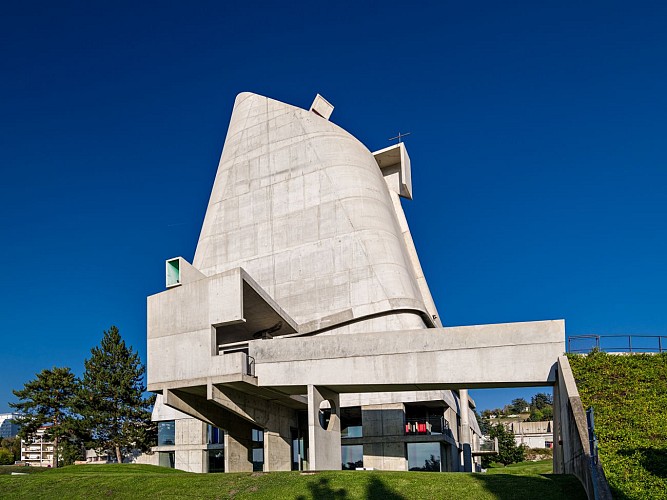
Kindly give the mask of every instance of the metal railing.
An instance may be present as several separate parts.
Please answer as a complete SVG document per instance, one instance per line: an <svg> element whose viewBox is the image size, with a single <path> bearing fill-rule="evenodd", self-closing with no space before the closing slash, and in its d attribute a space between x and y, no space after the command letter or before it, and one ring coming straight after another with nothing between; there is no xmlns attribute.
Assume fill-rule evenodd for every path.
<svg viewBox="0 0 667 500"><path fill-rule="evenodd" d="M488 439L480 441L479 451L484 452L493 453L497 453L499 449L498 444L498 438L496 437L492 439Z"/></svg>
<svg viewBox="0 0 667 500"><path fill-rule="evenodd" d="M597 437L595 432L594 415L594 410L592 406L586 410L587 424L588 431L590 452L593 463L598 464L598 442Z"/></svg>
<svg viewBox="0 0 667 500"><path fill-rule="evenodd" d="M250 376L255 376L255 358L247 354L246 355L246 374Z"/></svg>
<svg viewBox="0 0 667 500"><path fill-rule="evenodd" d="M438 434L442 434L449 429L449 423L441 416L430 416L424 417L405 418L405 435L411 435Z"/></svg>
<svg viewBox="0 0 667 500"><path fill-rule="evenodd" d="M567 352L584 354L596 350L613 353L614 352L643 353L660 353L667 352L667 336L645 335L581 335L569 337L567 341Z"/></svg>

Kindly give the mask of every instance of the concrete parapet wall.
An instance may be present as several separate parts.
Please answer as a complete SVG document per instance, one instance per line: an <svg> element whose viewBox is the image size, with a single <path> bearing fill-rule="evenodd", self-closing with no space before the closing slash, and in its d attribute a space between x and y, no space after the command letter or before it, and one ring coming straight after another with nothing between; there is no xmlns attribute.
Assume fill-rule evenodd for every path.
<svg viewBox="0 0 667 500"><path fill-rule="evenodd" d="M549 385L555 382L555 361L564 351L564 321L548 321L391 332L363 333L354 336L354 341L342 342L334 336L320 336L304 338L289 338L250 342L250 355L256 359L256 373L259 385L279 387L283 391L304 394L304 381L334 388L338 392L368 392L457 388L529 386Z"/></svg>
<svg viewBox="0 0 667 500"><path fill-rule="evenodd" d="M590 452L586 416L567 357L561 355L558 359L557 380L554 391L554 473L561 474L574 474L583 484L589 499L596 499L606 500L612 498L610 490L600 463L595 463Z"/></svg>

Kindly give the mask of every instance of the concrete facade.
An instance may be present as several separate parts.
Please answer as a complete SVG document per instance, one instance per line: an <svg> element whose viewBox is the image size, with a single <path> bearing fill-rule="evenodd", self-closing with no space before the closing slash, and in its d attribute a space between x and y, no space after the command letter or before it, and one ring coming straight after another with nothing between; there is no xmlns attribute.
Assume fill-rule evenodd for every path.
<svg viewBox="0 0 667 500"><path fill-rule="evenodd" d="M554 432L553 421L548 421L526 422L518 421L516 422L507 422L503 424L507 429L514 434L516 444L525 446L529 448L552 448Z"/></svg>
<svg viewBox="0 0 667 500"><path fill-rule="evenodd" d="M426 463L423 467L444 470L472 470L480 433L465 389L480 387L547 385L556 383L555 361L564 350L564 322L552 321L443 328L417 255L400 199L412 197L411 163L403 142L373 153L349 133L328 120L334 107L319 95L309 111L250 93L241 93L236 100L193 263L179 257L166 261L166 290L148 298L148 389L162 395L161 403L198 421L182 438L194 452L181 466L204 471L200 429L207 425L225 430L225 471L266 470L341 469L343 451L363 449L363 467L405 470L427 449L437 451L441 464ZM360 419L363 436L345 436L344 419Z"/></svg>

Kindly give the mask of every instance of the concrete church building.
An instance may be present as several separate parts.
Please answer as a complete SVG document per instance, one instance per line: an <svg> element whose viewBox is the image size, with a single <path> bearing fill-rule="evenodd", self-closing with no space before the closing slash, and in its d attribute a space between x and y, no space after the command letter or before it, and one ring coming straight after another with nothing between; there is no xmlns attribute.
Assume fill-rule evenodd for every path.
<svg viewBox="0 0 667 500"><path fill-rule="evenodd" d="M481 435L465 388L554 384L553 364L564 351L564 322L556 321L443 328L417 255L400 199L412 197L410 158L403 143L372 153L356 138L329 120L334 107L318 94L309 111L250 93L237 96L193 263L178 257L166 261L166 290L148 298L148 389L159 394L153 418L160 422L161 439L155 455L161 464L195 472L311 470L362 468L389 470L475 470ZM511 359L522 359L520 369Z"/></svg>

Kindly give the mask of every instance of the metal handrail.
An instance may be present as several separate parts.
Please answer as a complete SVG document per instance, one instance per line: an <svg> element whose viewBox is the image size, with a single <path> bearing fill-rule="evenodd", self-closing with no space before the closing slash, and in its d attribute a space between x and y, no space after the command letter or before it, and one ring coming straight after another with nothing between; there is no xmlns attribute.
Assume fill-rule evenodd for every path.
<svg viewBox="0 0 667 500"><path fill-rule="evenodd" d="M246 374L250 376L255 376L255 358L247 354L246 355L246 362L247 360L246 367L247 369Z"/></svg>
<svg viewBox="0 0 667 500"><path fill-rule="evenodd" d="M588 353L594 350L609 352L650 353L660 353L667 352L667 336L655 335L580 335L568 337L567 352L572 353ZM627 339L627 344L619 347L609 347L604 345L604 339L612 339L616 340L623 339ZM637 340L640 339L655 339L655 347L638 346L636 340L633 348L633 338ZM578 349L573 348L572 342L594 340L594 345Z"/></svg>

